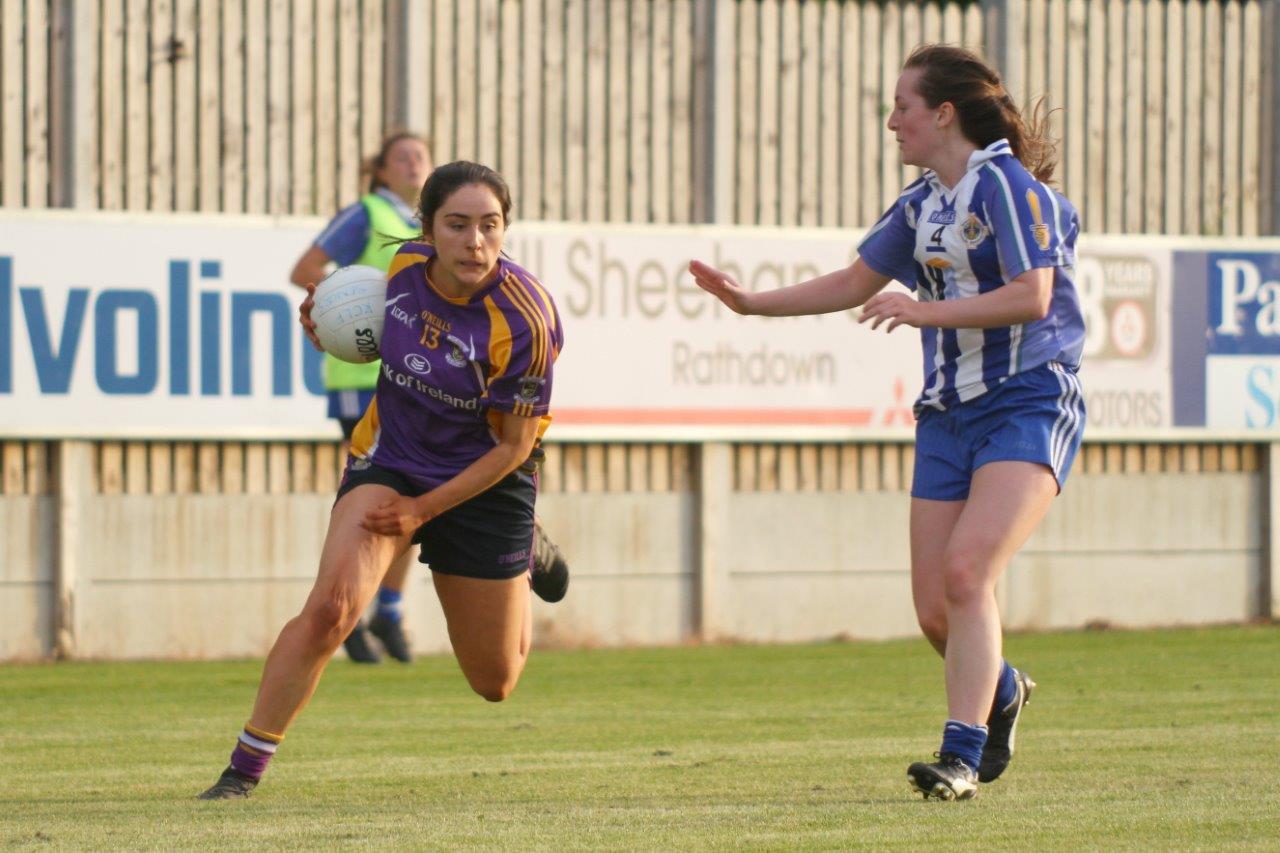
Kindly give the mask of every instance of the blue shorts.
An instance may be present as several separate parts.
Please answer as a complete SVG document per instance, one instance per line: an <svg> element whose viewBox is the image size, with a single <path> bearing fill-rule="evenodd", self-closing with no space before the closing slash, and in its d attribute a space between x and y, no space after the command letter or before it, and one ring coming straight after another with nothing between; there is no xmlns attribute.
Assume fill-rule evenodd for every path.
<svg viewBox="0 0 1280 853"><path fill-rule="evenodd" d="M981 396L945 411L926 408L917 421L912 496L921 499L952 501L967 499L973 474L983 464L998 461L1024 461L1042 464L1051 470L1061 490L1080 444L1086 417L1082 389L1075 372L1054 361L1017 374Z"/></svg>

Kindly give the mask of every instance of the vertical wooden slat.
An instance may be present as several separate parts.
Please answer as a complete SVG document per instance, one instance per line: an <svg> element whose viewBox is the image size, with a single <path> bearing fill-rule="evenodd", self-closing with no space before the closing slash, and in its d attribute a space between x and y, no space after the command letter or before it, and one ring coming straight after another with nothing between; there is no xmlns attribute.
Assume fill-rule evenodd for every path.
<svg viewBox="0 0 1280 853"><path fill-rule="evenodd" d="M1111 473L1121 473L1124 469L1124 464L1123 447L1115 443L1109 443L1104 446L1104 455L1105 459L1104 464L1106 472Z"/></svg>
<svg viewBox="0 0 1280 853"><path fill-rule="evenodd" d="M1230 443L1222 445L1220 454L1222 471L1237 472L1242 470L1241 448L1239 444Z"/></svg>
<svg viewBox="0 0 1280 853"><path fill-rule="evenodd" d="M1142 471L1143 465L1142 448L1140 444L1134 443L1126 443L1123 447L1123 471L1126 473L1137 473Z"/></svg>
<svg viewBox="0 0 1280 853"><path fill-rule="evenodd" d="M1201 468L1201 450L1200 445L1191 443L1182 446L1182 471L1193 473L1199 472Z"/></svg>
<svg viewBox="0 0 1280 853"><path fill-rule="evenodd" d="M1068 93L1067 76L1069 43L1066 0L1049 0L1046 25L1046 36L1054 41L1054 48L1048 51L1048 61L1045 108L1049 110L1049 121L1048 130L1051 137L1065 144L1066 136L1065 112L1057 108L1065 107ZM1065 187L1062 181L1064 174L1063 145L1059 144L1059 168L1056 177L1060 186Z"/></svg>
<svg viewBox="0 0 1280 853"><path fill-rule="evenodd" d="M1221 8L1216 2L1203 5L1204 25L1204 45L1203 142L1200 158L1203 162L1202 181L1203 234L1221 235L1223 231L1223 127L1223 57Z"/></svg>
<svg viewBox="0 0 1280 853"><path fill-rule="evenodd" d="M985 44L984 40L983 11L979 3L967 3L964 8L964 45L979 52L983 51Z"/></svg>
<svg viewBox="0 0 1280 853"><path fill-rule="evenodd" d="M336 93L338 109L332 126L336 135L336 156L337 192L344 202L361 190L359 175L362 158L373 151L364 151L360 128L362 110L360 81L359 52L360 0L338 0L338 27L335 36L337 48ZM463 45L459 44L458 62L465 61Z"/></svg>
<svg viewBox="0 0 1280 853"><path fill-rule="evenodd" d="M842 444L840 448L840 487L843 492L861 491L861 458L859 446L852 444Z"/></svg>
<svg viewBox="0 0 1280 853"><path fill-rule="evenodd" d="M213 212L221 209L222 201L220 103L221 76L220 67L220 4L201 2L199 6L199 29L196 50L198 97L198 146L196 171L198 176L198 203L200 211ZM262 76L254 76L250 80L261 81ZM259 4L250 3L248 7L253 8Z"/></svg>
<svg viewBox="0 0 1280 853"><path fill-rule="evenodd" d="M247 494L264 494L268 492L269 478L269 472L267 444L259 442L251 442L243 445L244 471L243 489ZM228 450L237 445L228 445ZM229 487L225 490L231 491Z"/></svg>
<svg viewBox="0 0 1280 853"><path fill-rule="evenodd" d="M761 0L759 11L759 36L760 40L758 85L757 159L758 171L755 177L757 202L757 215L755 222L762 225L779 225L779 188L780 184L779 157L779 79L781 18L777 0Z"/></svg>
<svg viewBox="0 0 1280 853"><path fill-rule="evenodd" d="M1264 85L1264 71L1262 42L1265 31L1260 4L1255 0L1247 0L1243 9L1243 66L1241 124L1240 122L1241 155L1240 216L1239 233L1245 236L1255 236L1260 233L1263 219L1261 202L1264 196L1261 186L1263 178L1262 157L1275 155L1265 153L1265 143L1262 131L1262 99L1268 87ZM1274 126L1270 138L1274 139Z"/></svg>
<svg viewBox="0 0 1280 853"><path fill-rule="evenodd" d="M1152 443L1143 444L1143 470L1147 472L1155 473L1163 470L1163 453L1160 445Z"/></svg>
<svg viewBox="0 0 1280 853"><path fill-rule="evenodd" d="M692 161L693 139L693 92L694 82L693 59L694 47L692 43L693 30L692 11L693 3L675 2L672 12L672 59L671 166L670 171L671 221L684 223L693 220L693 171Z"/></svg>
<svg viewBox="0 0 1280 853"><path fill-rule="evenodd" d="M1171 443L1161 447L1162 457L1162 466L1161 470L1167 473L1173 473L1180 472L1182 468L1183 455L1181 446L1175 443Z"/></svg>
<svg viewBox="0 0 1280 853"><path fill-rule="evenodd" d="M587 89L586 70L586 0L566 0L564 49L565 53L564 77L565 101L563 202L561 208L563 219L580 222L585 216L586 176ZM561 144L560 138L548 139L548 146L558 148Z"/></svg>
<svg viewBox="0 0 1280 853"><path fill-rule="evenodd" d="M798 475L797 485L800 491L818 491L820 483L819 446L812 444L802 444L798 449Z"/></svg>
<svg viewBox="0 0 1280 853"><path fill-rule="evenodd" d="M243 61L241 72L244 76L242 110L233 110L242 98L234 92L228 104L227 112L234 124L224 130L224 140L239 140L240 157L232 159L231 167L241 167L241 179L238 184L229 182L225 190L228 195L240 194L235 209L253 213L264 213L267 207L268 60L267 56L266 3L258 2L246 4L242 23L239 18L239 10L232 10L232 20L227 22L229 32L234 32L237 24L241 24L238 40ZM223 69L224 75L234 73L236 63L233 58L232 67ZM229 81L233 87L241 87L241 81ZM236 52L233 46L229 53Z"/></svg>
<svg viewBox="0 0 1280 853"><path fill-rule="evenodd" d="M105 441L99 444L98 480L100 493L111 495L123 493L125 478L125 462L124 449L122 443L117 441Z"/></svg>
<svg viewBox="0 0 1280 853"><path fill-rule="evenodd" d="M264 448L259 443L257 456L253 455L252 448L240 442L224 442L220 449L223 453L223 469L221 473L224 494L241 494L245 492L253 492L253 485L257 486L257 492L261 493L266 480ZM256 467L252 472L247 468L251 466Z"/></svg>
<svg viewBox="0 0 1280 853"><path fill-rule="evenodd" d="M364 157L377 151L385 130L382 92L383 88L384 38L383 16L387 3L374 0L363 0L360 7L359 20L359 85L360 99L359 122L360 158ZM492 159L481 160L492 165Z"/></svg>
<svg viewBox="0 0 1280 853"><path fill-rule="evenodd" d="M528 212L540 208L540 200L529 188L538 184L536 180L531 182L525 172L526 163L522 161L520 150L526 140L521 131L524 120L521 109L523 99L540 101L541 94L535 87L536 77L530 80L530 91L522 98L520 79L522 71L520 0L502 0L498 12L498 48L496 52L498 71L497 109L492 121L496 138L493 145L498 170L514 179L517 195L515 199L521 218L536 218ZM481 116L482 127L481 136L485 133L483 126L488 117Z"/></svg>
<svg viewBox="0 0 1280 853"><path fill-rule="evenodd" d="M316 135L316 117L314 97L314 54L315 24L313 0L293 0L289 23L289 107L291 118L289 125L289 184L288 211L294 215L319 213L314 197L314 139Z"/></svg>
<svg viewBox="0 0 1280 853"><path fill-rule="evenodd" d="M197 193L196 154L197 126L196 114L199 106L196 85L196 54L199 49L195 0L174 0L173 40L180 49L174 63L173 86L173 158L174 166L173 185L174 209L178 211L195 210Z"/></svg>
<svg viewBox="0 0 1280 853"><path fill-rule="evenodd" d="M1241 7L1239 0L1223 3L1222 34L1222 112L1220 120L1222 128L1222 186L1223 212L1222 233L1233 236L1240 234L1241 170L1241 136L1240 129L1243 112L1243 98L1241 74L1241 61L1243 50Z"/></svg>
<svg viewBox="0 0 1280 853"><path fill-rule="evenodd" d="M649 477L649 470L648 447L643 444L633 444L626 447L627 463L626 479L628 492L646 492L650 490Z"/></svg>
<svg viewBox="0 0 1280 853"><path fill-rule="evenodd" d="M123 48L125 23L122 3L103 3L101 11L100 48L102 74L100 94L100 146L101 208L109 210L123 208L124 107Z"/></svg>
<svg viewBox="0 0 1280 853"><path fill-rule="evenodd" d="M339 446L333 443L321 442L316 445L314 451L314 458L315 468L314 483L315 491L319 493L328 493L336 491L338 480L338 473L342 458L339 452Z"/></svg>
<svg viewBox="0 0 1280 853"><path fill-rule="evenodd" d="M1063 89L1055 103L1065 107L1065 115L1059 119L1062 130L1063 147L1062 172L1064 191L1082 213L1086 195L1086 161L1085 138L1089 108L1086 90L1085 74L1087 50L1085 8L1084 0L1058 0L1057 5L1065 8L1066 19L1063 31L1066 35L1064 48L1062 52L1066 72Z"/></svg>
<svg viewBox="0 0 1280 853"><path fill-rule="evenodd" d="M1164 124L1165 100L1163 66L1166 60L1163 6L1159 3L1144 0L1144 43L1145 55L1143 61L1145 72L1144 99L1145 121L1144 136L1145 150L1142 158L1146 176L1143 184L1145 199L1143 230L1150 234L1164 231L1163 214L1164 191L1161 178L1165 175L1164 156L1165 135Z"/></svg>
<svg viewBox="0 0 1280 853"><path fill-rule="evenodd" d="M267 212L277 215L290 213L294 179L290 162L290 134L293 117L290 107L290 0L271 0L268 10L267 55L267 103L266 164ZM366 103L365 111L375 109L375 103ZM369 100L381 104L380 98L374 97ZM300 175L297 180L304 180Z"/></svg>
<svg viewBox="0 0 1280 853"><path fill-rule="evenodd" d="M1213 444L1205 444L1200 449L1200 460L1201 470L1205 472L1218 472L1223 470L1221 452L1221 445Z"/></svg>
<svg viewBox="0 0 1280 853"><path fill-rule="evenodd" d="M25 445L25 490L28 495L41 495L50 493L52 489L52 474L50 466L50 443L42 441L27 441Z"/></svg>
<svg viewBox="0 0 1280 853"><path fill-rule="evenodd" d="M1088 474L1100 474L1105 472L1105 464L1104 451L1102 446L1097 444L1084 444L1080 455L1083 457L1083 473Z"/></svg>
<svg viewBox="0 0 1280 853"><path fill-rule="evenodd" d="M897 52L893 59L893 71L888 80L887 91L891 93L901 72L901 67L909 53L920 41L920 3L896 3L899 23L897 39L891 45ZM903 163L900 156L894 156L895 150L891 148L885 161L893 163L898 177L891 182L898 191L919 176L920 168ZM1016 13L1016 6L1010 8L1010 13ZM883 102L888 104L892 98L886 98Z"/></svg>
<svg viewBox="0 0 1280 853"><path fill-rule="evenodd" d="M585 446L584 457L584 468L586 488L587 492L602 492L607 490L609 479L607 473L607 462L604 444L593 443Z"/></svg>
<svg viewBox="0 0 1280 853"><path fill-rule="evenodd" d="M604 221L607 209L607 162L608 150L606 100L609 96L608 79L608 9L605 0L588 0L586 27L586 114L585 189L584 210L586 219L595 222Z"/></svg>
<svg viewBox="0 0 1280 853"><path fill-rule="evenodd" d="M630 59L629 50L631 43L626 9L620 6L609 10L606 24L608 51L605 65L607 98L604 119L607 130L604 142L604 158L605 218L611 221L625 221L628 213L627 197L628 193L627 178L629 131L629 109L627 67Z"/></svg>
<svg viewBox="0 0 1280 853"><path fill-rule="evenodd" d="M172 445L165 441L152 441L148 448L148 457L147 464L150 476L149 493L154 494L170 494L173 490Z"/></svg>
<svg viewBox="0 0 1280 853"><path fill-rule="evenodd" d="M1242 471L1249 472L1260 470L1261 461L1263 454L1263 450L1258 444L1246 444L1241 446L1240 451L1240 467Z"/></svg>
<svg viewBox="0 0 1280 853"><path fill-rule="evenodd" d="M783 444L778 447L777 461L778 465L778 490L784 492L795 492L798 487L798 446L793 444Z"/></svg>
<svg viewBox="0 0 1280 853"><path fill-rule="evenodd" d="M649 190L654 181L649 167L653 145L650 108L650 84L655 75L651 62L654 35L651 18L652 11L649 3L635 3L631 6L629 87L630 109L629 147L626 172L622 177L624 189L628 196L626 206L622 208L621 218L633 222L647 222L652 220Z"/></svg>
<svg viewBox="0 0 1280 853"><path fill-rule="evenodd" d="M880 48L880 90L877 96L877 117L883 105L891 104L901 64L900 45L902 34L901 7L896 3L888 3L883 8ZM880 161L880 197L878 207L882 210L888 206L904 185L901 179L904 167L893 148L882 143L887 131L881 134ZM883 122L878 120L876 125L883 131Z"/></svg>
<svg viewBox="0 0 1280 853"><path fill-rule="evenodd" d="M1165 30L1166 36L1164 65L1165 79L1164 143L1167 167L1164 171L1163 187L1164 201L1162 232L1176 234L1182 231L1183 147L1185 135L1183 124L1187 117L1187 110L1183 100L1186 69L1184 63L1184 44L1183 3L1179 0L1165 4Z"/></svg>
<svg viewBox="0 0 1280 853"><path fill-rule="evenodd" d="M738 171L735 221L740 224L753 224L758 222L759 161L757 156L760 131L758 109L761 94L759 83L761 68L759 51L761 37L758 28L760 9L758 5L752 4L743 8L738 18L738 61L737 78L738 84L736 110L737 126Z"/></svg>
<svg viewBox="0 0 1280 853"><path fill-rule="evenodd" d="M666 444L655 444L649 448L649 477L650 489L655 492L670 492L672 487L672 478L670 446Z"/></svg>
<svg viewBox="0 0 1280 853"><path fill-rule="evenodd" d="M217 442L201 442L196 448L198 472L197 477L197 489L200 494L212 494L221 493L224 474L222 466L221 449Z"/></svg>
<svg viewBox="0 0 1280 853"><path fill-rule="evenodd" d="M49 205L49 109L50 95L48 84L50 70L48 44L50 23L47 3L38 1L26 3L24 59L26 69L24 86L26 90L25 106L23 118L23 134L25 155L23 159L24 173L23 177L25 206L32 208L43 208ZM17 129L11 126L5 132L14 133Z"/></svg>
<svg viewBox="0 0 1280 853"><path fill-rule="evenodd" d="M541 170L542 190L541 218L555 220L564 219L565 143L564 145L566 89L563 3L549 2L544 8L544 13L541 39L531 46L529 40L540 21L532 16L533 6L525 5L529 23L525 36L526 50L530 52L532 62L539 62L542 75L541 97L544 107L538 112L541 120L541 156L533 159L537 149L530 146L524 153ZM538 78L526 76L526 81ZM541 44L541 56L537 53Z"/></svg>
<svg viewBox="0 0 1280 853"><path fill-rule="evenodd" d="M23 169L24 158L22 132L23 126L23 41L21 0L0 0L0 205L15 208L23 205L25 192Z"/></svg>
<svg viewBox="0 0 1280 853"><path fill-rule="evenodd" d="M290 448L286 443L274 442L266 446L267 462L267 492L271 494L284 494L288 492L291 483L290 468Z"/></svg>
<svg viewBox="0 0 1280 853"><path fill-rule="evenodd" d="M581 444L574 444L564 445L564 484L563 491L570 493L578 493L584 491L586 487L585 466L585 452Z"/></svg>
<svg viewBox="0 0 1280 853"><path fill-rule="evenodd" d="M652 0L652 73L649 110L651 134L650 159L650 215L654 223L666 223L672 220L671 197L671 145L672 57L671 0ZM746 189L740 175L739 188Z"/></svg>
<svg viewBox="0 0 1280 853"><path fill-rule="evenodd" d="M1143 35L1144 22L1142 0L1124 0L1125 52L1124 76L1115 82L1123 82L1125 103L1123 109L1123 156L1122 163L1124 186L1120 201L1122 207L1121 228L1129 233L1141 233L1144 228L1144 166L1143 161L1145 125L1143 103L1145 61Z"/></svg>
<svg viewBox="0 0 1280 853"><path fill-rule="evenodd" d="M819 181L820 169L828 169L835 161L835 153L827 146L828 136L822 122L823 40L820 35L821 7L817 0L811 0L800 7L799 34L800 38L799 73L800 89L797 152L799 162L797 220L800 225L815 226L819 224L820 207L824 194Z"/></svg>
<svg viewBox="0 0 1280 853"><path fill-rule="evenodd" d="M297 494L312 493L315 488L314 444L298 442L288 446L289 456L288 464L289 472L289 478L288 491Z"/></svg>
<svg viewBox="0 0 1280 853"><path fill-rule="evenodd" d="M190 494L196 491L197 485L197 463L195 446L193 442L176 442L173 446L172 460L173 470L172 489L176 494Z"/></svg>
<svg viewBox="0 0 1280 853"><path fill-rule="evenodd" d="M1105 165L1106 169L1105 202L1105 231L1112 232L1123 231L1125 208L1125 163L1126 73L1124 28L1125 4L1122 0L1115 0L1106 4L1106 112Z"/></svg>
<svg viewBox="0 0 1280 853"><path fill-rule="evenodd" d="M543 442L542 446L544 453L544 460L539 472L538 488L540 493L557 493L563 491L563 445Z"/></svg>
<svg viewBox="0 0 1280 853"><path fill-rule="evenodd" d="M1203 209L1201 201L1203 191L1202 174L1204 166L1202 135L1204 127L1203 78L1203 5L1193 0L1182 6L1185 11L1185 31L1184 54L1181 62L1185 86L1183 103L1185 112L1183 174L1180 197L1183 205L1182 233L1198 235L1203 233Z"/></svg>
<svg viewBox="0 0 1280 853"><path fill-rule="evenodd" d="M757 479L757 490L767 492L777 491L779 487L779 457L778 446L773 443L762 443L757 449L758 474Z"/></svg>
<svg viewBox="0 0 1280 853"><path fill-rule="evenodd" d="M123 64L124 90L124 183L123 206L131 210L146 210L149 185L149 127L151 120L148 97L150 66L148 54L148 0L127 0L125 12Z"/></svg>
<svg viewBox="0 0 1280 853"><path fill-rule="evenodd" d="M518 99L515 113L520 116L519 148L522 206L526 216L537 220L548 219L543 193L556 185L544 182L544 177L551 167L550 161L555 155L550 148L544 150L544 138L553 120L553 110L558 114L563 95L558 76L553 83L551 67L559 68L562 58L559 52L559 32L552 29L559 26L558 11L562 4L555 2L557 18L553 22L551 9L543 9L542 0L516 1L512 7L520 16L517 38L520 46L520 60L517 66L514 56L509 59L519 78L512 82L512 96Z"/></svg>
<svg viewBox="0 0 1280 853"><path fill-rule="evenodd" d="M455 112L454 137L457 158L477 160L477 102L480 95L478 88L478 41L479 13L478 4L474 2L454 4L455 28L453 33L451 63L456 71L454 108Z"/></svg>
<svg viewBox="0 0 1280 853"><path fill-rule="evenodd" d="M778 223L785 226L799 225L800 172L801 102L805 95L801 76L802 54L798 0L781 0L779 75L779 107L775 132L778 138L779 185L778 198Z"/></svg>
<svg viewBox="0 0 1280 853"><path fill-rule="evenodd" d="M336 90L335 41L336 13L336 0L315 0L315 21L313 61L315 117L313 183L316 212L331 217L343 201L338 195L337 176ZM446 162L440 153L433 148L432 153L437 162ZM434 93L436 103L445 96L443 92ZM437 8L448 4L439 3Z"/></svg>
<svg viewBox="0 0 1280 853"><path fill-rule="evenodd" d="M605 490L612 492L626 492L628 488L628 474L629 466L628 454L626 444L612 443L604 447L605 459Z"/></svg>
<svg viewBox="0 0 1280 853"><path fill-rule="evenodd" d="M1024 0L1027 29L1027 37L1030 43L1026 52L1025 86L1021 101L1024 106L1028 106L1038 98L1047 93L1047 69L1046 62L1049 53L1060 53L1059 49L1051 51L1043 49L1050 37L1046 28L1048 8L1045 0Z"/></svg>
<svg viewBox="0 0 1280 853"><path fill-rule="evenodd" d="M757 449L754 444L746 443L738 443L735 447L735 490L747 492L756 490L758 481L758 468Z"/></svg>
<svg viewBox="0 0 1280 853"><path fill-rule="evenodd" d="M915 448L913 444L903 444L900 450L901 489L909 491L913 480L915 465Z"/></svg>
<svg viewBox="0 0 1280 853"><path fill-rule="evenodd" d="M824 492L834 492L840 489L840 449L838 445L827 443L818 448L818 457L819 474L818 489Z"/></svg>
<svg viewBox="0 0 1280 853"><path fill-rule="evenodd" d="M859 458L859 491L872 492L880 490L880 449L878 445L868 442L857 446Z"/></svg>
<svg viewBox="0 0 1280 853"><path fill-rule="evenodd" d="M150 12L151 42L150 50L149 121L149 168L147 206L151 210L168 211L173 209L173 171L174 167L173 124L173 78L175 65L183 60L171 53L173 33L173 0L153 0Z"/></svg>
<svg viewBox="0 0 1280 853"><path fill-rule="evenodd" d="M226 3L222 10L221 63L220 117L222 188L221 208L224 212L239 213L245 211L245 109L243 91L246 87L246 35L242 16L243 8L240 3ZM260 77L251 83L252 87L261 88Z"/></svg>
<svg viewBox="0 0 1280 853"><path fill-rule="evenodd" d="M1073 200L1082 208L1082 228L1087 231L1101 232L1106 230L1106 190L1107 112L1106 107L1107 83L1105 62L1089 62L1087 66L1087 120L1088 127L1085 159L1086 189L1083 198ZM1085 18L1087 23L1086 48L1092 56L1105 56L1107 33L1105 7L1102 0L1090 0Z"/></svg>
<svg viewBox="0 0 1280 853"><path fill-rule="evenodd" d="M9 440L0 445L0 455L2 455L3 477L0 487L0 493L7 494L23 494L25 487L25 449L22 442Z"/></svg>
<svg viewBox="0 0 1280 853"><path fill-rule="evenodd" d="M840 125L838 151L841 159L839 189L840 216L839 225L849 227L865 224L859 202L860 188L858 184L862 142L860 102L862 83L860 58L861 52L854 47L861 44L861 23L860 10L858 4L842 3L835 6L840 12L840 34L837 63Z"/></svg>
<svg viewBox="0 0 1280 853"><path fill-rule="evenodd" d="M884 444L881 449L881 487L887 491L900 491L902 487L901 476L901 449L899 444Z"/></svg>
<svg viewBox="0 0 1280 853"><path fill-rule="evenodd" d="M682 443L671 445L671 491L680 493L689 491L696 486L696 479L694 475L694 458L689 444Z"/></svg>

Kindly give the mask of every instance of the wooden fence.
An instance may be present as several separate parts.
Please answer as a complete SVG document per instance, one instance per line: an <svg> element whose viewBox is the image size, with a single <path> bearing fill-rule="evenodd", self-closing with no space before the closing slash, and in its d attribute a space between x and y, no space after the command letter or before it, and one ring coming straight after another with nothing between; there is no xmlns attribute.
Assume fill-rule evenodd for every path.
<svg viewBox="0 0 1280 853"><path fill-rule="evenodd" d="M1003 0L934 2L827 0L97 0L0 0L0 203L6 206L328 215L356 196L359 164L388 127L408 125L428 133L438 161L466 157L493 164L511 180L519 218L579 221L692 222L860 227L870 224L909 177L883 124L902 58L919 41L944 40L982 48L1001 65L1018 100L1046 93L1061 146L1060 185L1078 205L1088 232L1254 235L1276 231L1276 53L1279 43L1276 0Z"/></svg>
<svg viewBox="0 0 1280 853"><path fill-rule="evenodd" d="M331 493L336 490L344 458L337 442L137 441L95 441L92 493L110 495ZM732 489L745 492L907 492L910 487L915 452L910 442L880 441L860 443L801 443L747 442L732 444ZM540 490L549 494L595 492L622 493L688 492L697 489L698 445L682 443L550 443L541 475ZM1085 443L1073 470L1082 474L1256 473L1264 468L1262 444L1206 441L1169 443L1131 442ZM56 493L57 442L12 440L0 443L0 495L44 495Z"/></svg>

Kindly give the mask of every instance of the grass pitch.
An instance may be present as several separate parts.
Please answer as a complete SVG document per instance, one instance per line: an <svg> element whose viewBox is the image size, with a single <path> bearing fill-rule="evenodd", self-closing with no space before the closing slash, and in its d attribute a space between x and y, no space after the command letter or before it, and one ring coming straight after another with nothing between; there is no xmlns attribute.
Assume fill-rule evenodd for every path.
<svg viewBox="0 0 1280 853"><path fill-rule="evenodd" d="M204 803L193 798L219 774L249 710L261 662L0 666L0 848L521 848L560 849L954 847L987 848L1276 848L1280 834L1280 626L1221 629L1016 636L1007 639L1007 655L1040 683L1019 730L1019 750L1006 776L966 803L924 802L906 788L905 767L936 750L944 713L940 664L923 642L535 652L518 690L508 702L491 706L469 692L451 657L366 668L335 660L310 708L290 732L262 786L248 802Z"/></svg>

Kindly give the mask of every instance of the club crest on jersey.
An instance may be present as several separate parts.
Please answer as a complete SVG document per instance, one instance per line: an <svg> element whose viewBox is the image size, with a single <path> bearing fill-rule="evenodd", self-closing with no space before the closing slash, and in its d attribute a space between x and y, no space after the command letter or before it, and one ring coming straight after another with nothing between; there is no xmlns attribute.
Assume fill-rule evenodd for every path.
<svg viewBox="0 0 1280 853"><path fill-rule="evenodd" d="M447 335L446 339L450 345L450 350L446 357L446 362L455 367L464 367L475 355L474 338L470 342L469 347L457 337L452 335Z"/></svg>
<svg viewBox="0 0 1280 853"><path fill-rule="evenodd" d="M948 204L947 199L943 196L940 200L941 204L941 209L932 212L927 219L928 223L942 225L955 224L957 216L955 208L956 202L954 199Z"/></svg>
<svg viewBox="0 0 1280 853"><path fill-rule="evenodd" d="M1048 224L1039 223L1031 225L1031 230L1033 238L1037 246L1042 250L1048 250L1050 243L1050 236Z"/></svg>
<svg viewBox="0 0 1280 853"><path fill-rule="evenodd" d="M517 392L515 396L515 402L532 405L540 401L545 379L541 377L531 376L525 376L520 378Z"/></svg>
<svg viewBox="0 0 1280 853"><path fill-rule="evenodd" d="M960 227L961 236L969 250L977 248L985 239L988 233L987 228L975 214L971 211Z"/></svg>

